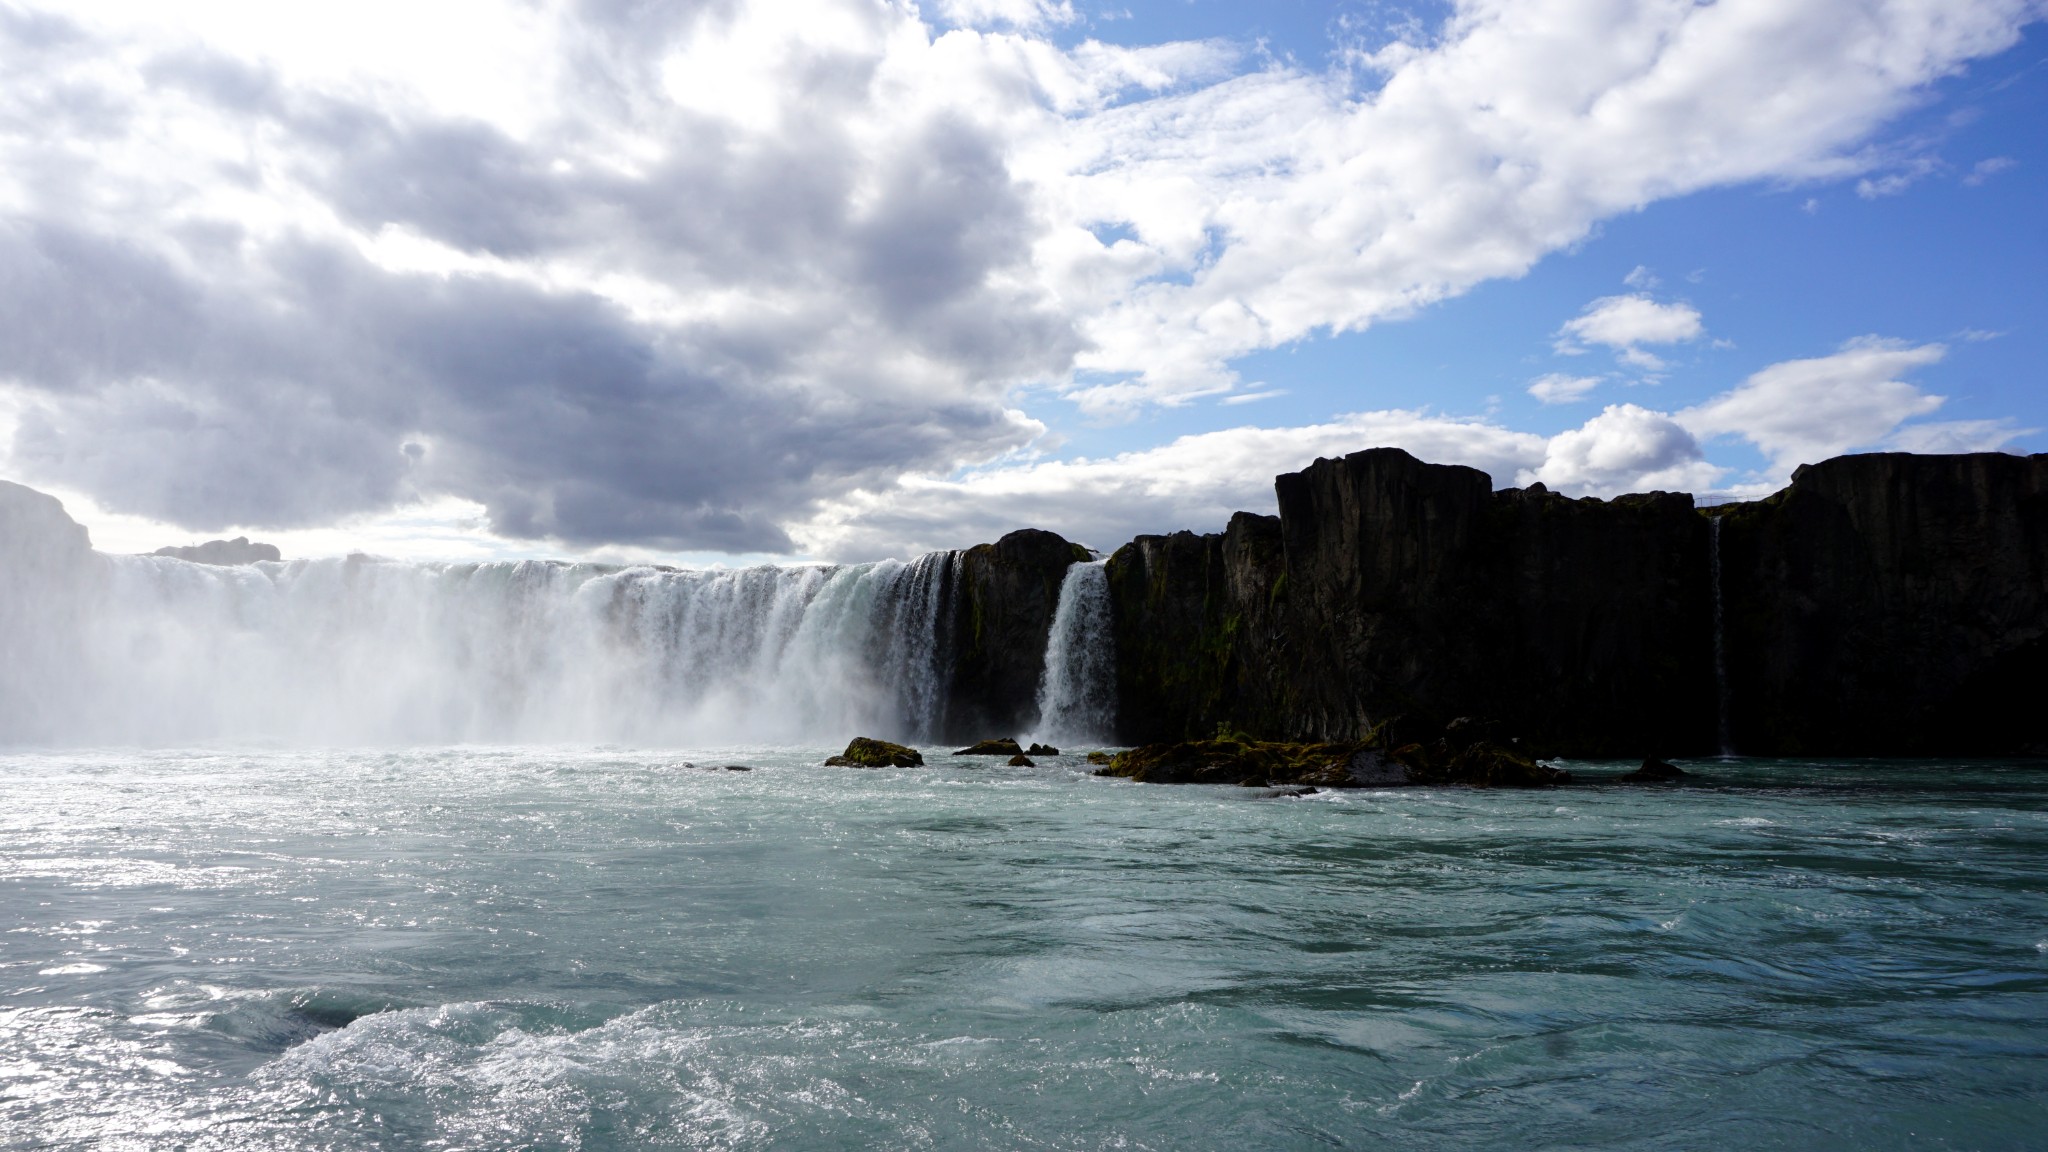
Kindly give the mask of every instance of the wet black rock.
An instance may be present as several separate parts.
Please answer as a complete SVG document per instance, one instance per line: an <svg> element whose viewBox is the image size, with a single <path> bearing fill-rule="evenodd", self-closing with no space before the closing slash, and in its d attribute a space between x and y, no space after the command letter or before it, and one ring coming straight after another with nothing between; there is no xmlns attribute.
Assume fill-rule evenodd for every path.
<svg viewBox="0 0 2048 1152"><path fill-rule="evenodd" d="M1039 743L1034 742L1029 748L1025 750L1025 754L1031 756L1055 756L1060 755L1059 749Z"/></svg>
<svg viewBox="0 0 2048 1152"><path fill-rule="evenodd" d="M883 767L916 767L924 764L921 754L914 749L902 745L865 737L858 737L851 741L844 752L825 761L826 766Z"/></svg>
<svg viewBox="0 0 2048 1152"><path fill-rule="evenodd" d="M1034 762L1025 755L1019 754L1013 756L1006 762L1007 766L1014 767L1035 767Z"/></svg>
<svg viewBox="0 0 2048 1152"><path fill-rule="evenodd" d="M944 735L957 741L978 732L1026 729L1036 721L1037 688L1043 673L1046 647L1066 571L1072 564L1090 560L1088 550L1046 530L1023 529L958 553L948 608L950 619L943 653L947 684Z"/></svg>
<svg viewBox="0 0 2048 1152"><path fill-rule="evenodd" d="M1552 754L1612 759L1649 746L1704 756L1720 747L1719 714L1725 705L1735 750L1756 755L2020 755L2048 743L2048 456L1859 454L1799 468L1787 489L1765 500L1698 509L1688 494L1654 493L1572 500L1539 486L1495 491L1487 474L1380 447L1277 477L1278 517L1238 513L1221 534L1142 536L1114 552L1107 565L1117 657L1118 739L1140 745L1198 740L1221 729L1289 743L1357 742L1391 716L1436 732L1415 738L1439 773L1470 746L1490 746L1454 770L1487 779L1544 778L1521 765ZM1444 732L1460 716L1494 717L1492 732ZM1716 678L1717 618L1725 674Z"/></svg>
<svg viewBox="0 0 2048 1152"><path fill-rule="evenodd" d="M967 748L957 750L954 755L1018 756L1025 752L1013 738L1001 738L999 739L983 740Z"/></svg>
<svg viewBox="0 0 2048 1152"><path fill-rule="evenodd" d="M1672 782L1688 778L1693 775L1674 765L1653 757L1644 759L1639 768L1618 778L1621 782L1642 783Z"/></svg>
<svg viewBox="0 0 2048 1152"><path fill-rule="evenodd" d="M1095 774L1155 783L1235 784L1252 787L1303 786L1323 788L1386 787L1408 785L1458 785L1478 787L1547 787L1571 782L1571 774L1535 762L1510 743L1476 737L1493 726L1466 723L1436 732L1430 740L1391 745L1405 728L1397 723L1382 724L1361 741L1312 743L1257 741L1235 733L1206 740L1153 743L1120 753Z"/></svg>

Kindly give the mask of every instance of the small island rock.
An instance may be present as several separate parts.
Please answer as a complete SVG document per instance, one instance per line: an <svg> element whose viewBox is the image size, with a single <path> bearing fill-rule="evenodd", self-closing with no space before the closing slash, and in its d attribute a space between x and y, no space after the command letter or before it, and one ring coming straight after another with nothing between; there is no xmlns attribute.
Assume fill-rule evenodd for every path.
<svg viewBox="0 0 2048 1152"><path fill-rule="evenodd" d="M1034 742L1023 754L1030 756L1056 756L1060 754L1058 748Z"/></svg>
<svg viewBox="0 0 2048 1152"><path fill-rule="evenodd" d="M1688 778L1691 774L1667 762L1654 758L1646 758L1638 769L1621 777L1623 782L1667 782Z"/></svg>
<svg viewBox="0 0 2048 1152"><path fill-rule="evenodd" d="M918 767L924 764L921 754L914 749L902 745L865 737L857 737L850 742L843 754L829 758L825 766L880 767Z"/></svg>
<svg viewBox="0 0 2048 1152"><path fill-rule="evenodd" d="M1011 757L1007 762L1007 766L1016 767L1035 767L1034 762L1025 755L1020 754Z"/></svg>
<svg viewBox="0 0 2048 1152"><path fill-rule="evenodd" d="M1024 750L1013 737L980 741L970 747L956 751L954 755L986 755L1015 756L1024 754Z"/></svg>
<svg viewBox="0 0 2048 1152"><path fill-rule="evenodd" d="M1253 740L1238 734L1220 735L1215 739L1146 745L1117 754L1096 774L1156 783L1237 784L1251 786L1381 787L1411 784L1486 787L1548 787L1572 781L1569 773L1537 763L1520 750L1516 741L1495 742L1492 725L1461 719L1431 742L1409 742L1389 749L1388 725L1382 724L1364 741L1332 743L1293 743Z"/></svg>

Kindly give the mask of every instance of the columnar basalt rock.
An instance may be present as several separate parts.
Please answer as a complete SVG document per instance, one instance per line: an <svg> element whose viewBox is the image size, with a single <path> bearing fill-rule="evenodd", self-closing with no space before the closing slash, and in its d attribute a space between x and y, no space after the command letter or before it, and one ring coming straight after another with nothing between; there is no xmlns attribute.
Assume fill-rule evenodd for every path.
<svg viewBox="0 0 2048 1152"><path fill-rule="evenodd" d="M959 554L957 582L950 599L952 648L945 731L948 740L974 739L993 731L1030 730L1036 722L1036 696L1061 584L1069 565L1090 560L1087 550L1051 532L1028 529L1009 533L993 544L978 545Z"/></svg>
<svg viewBox="0 0 2048 1152"><path fill-rule="evenodd" d="M2048 456L1879 454L1839 458L1799 469L1787 489L1765 500L1700 509L1682 493L1573 500L1537 487L1494 491L1485 473L1424 463L1396 449L1370 449L1277 478L1278 517L1238 513L1222 533L1138 537L1106 563L1121 741L1146 745L1229 736L1306 744L1357 742L1373 733L1442 731L1457 716L1486 716L1523 739L1514 756L1688 756L1714 752L1724 702L1735 750L1758 755L2048 754ZM877 643L932 653L879 652L875 667L925 677L917 738L959 743L997 732L1030 732L1062 580L1087 551L1051 533L1026 529L916 568L929 577L880 610L924 615L876 626ZM111 634L102 605L123 562L99 555L55 500L17 485L0 486L0 740L16 742L93 729L91 675L118 670L136 643Z"/></svg>
<svg viewBox="0 0 2048 1152"><path fill-rule="evenodd" d="M1720 517L1731 733L1736 750L1752 753L1899 756L1945 754L2048 755L2048 554L2048 455L1977 454L1936 456L1891 453L1841 457L1797 470L1789 487L1766 500L1708 510Z"/></svg>
<svg viewBox="0 0 2048 1152"><path fill-rule="evenodd" d="M2048 753L2048 557L2048 456L1849 456L1799 470L1791 487L1768 500L1701 510L1683 493L1572 500L1536 486L1494 492L1484 472L1423 463L1396 449L1371 449L1277 478L1279 518L1238 515L1223 534L1138 538L1110 559L1123 740L1133 743L1193 739L1225 729L1283 741L1353 741L1392 717L1427 726L1464 713L1493 716L1546 753L1591 756L1713 753L1717 740L1713 566L1709 556L1710 517L1722 517L1725 668L1737 749L1758 754Z"/></svg>
<svg viewBox="0 0 2048 1152"><path fill-rule="evenodd" d="M1609 502L1567 499L1538 488L1493 492L1487 474L1468 468L1428 465L1396 449L1374 449L1277 478L1280 517L1237 516L1221 536L1143 537L1111 558L1126 741L1185 739L1225 726L1282 740L1351 741L1393 716L1435 726L1465 712L1495 716L1539 745L1592 754L1628 751L1656 739L1692 746L1711 739L1711 720L1698 720L1699 701L1711 694L1711 633L1702 623L1710 594L1701 555L1707 527L1686 496L1657 493Z"/></svg>

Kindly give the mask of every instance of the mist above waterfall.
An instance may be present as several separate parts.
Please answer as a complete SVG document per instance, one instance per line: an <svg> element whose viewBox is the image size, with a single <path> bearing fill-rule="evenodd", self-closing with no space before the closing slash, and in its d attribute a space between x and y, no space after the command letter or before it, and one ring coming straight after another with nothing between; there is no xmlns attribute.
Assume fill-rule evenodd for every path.
<svg viewBox="0 0 2048 1152"><path fill-rule="evenodd" d="M40 731L3 733L0 737L62 743L182 744L212 742L363 744L521 741L714 742L831 742L861 731L914 740L932 739L945 701L942 657L936 635L949 553L895 561L845 567L765 567L734 571L679 571L553 563L419 564L355 557L221 568L155 556L97 557L97 579L76 590L82 612L41 614L75 632L74 646L46 636L40 652L69 647L71 658L42 702Z"/></svg>

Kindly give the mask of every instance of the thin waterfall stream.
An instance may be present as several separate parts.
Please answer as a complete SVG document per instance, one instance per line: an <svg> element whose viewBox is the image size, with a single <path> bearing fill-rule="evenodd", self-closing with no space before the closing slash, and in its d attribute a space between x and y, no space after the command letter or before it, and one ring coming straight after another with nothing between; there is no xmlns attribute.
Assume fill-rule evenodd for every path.
<svg viewBox="0 0 2048 1152"><path fill-rule="evenodd" d="M1709 550L1712 590L1712 618L1717 730L1717 747L1722 758L1735 756L1731 732L1729 694L1727 684L1722 570L1721 517L1710 517Z"/></svg>
<svg viewBox="0 0 2048 1152"><path fill-rule="evenodd" d="M1038 698L1038 738L1054 743L1105 742L1115 738L1115 656L1106 561L1071 564L1063 579L1048 643Z"/></svg>

